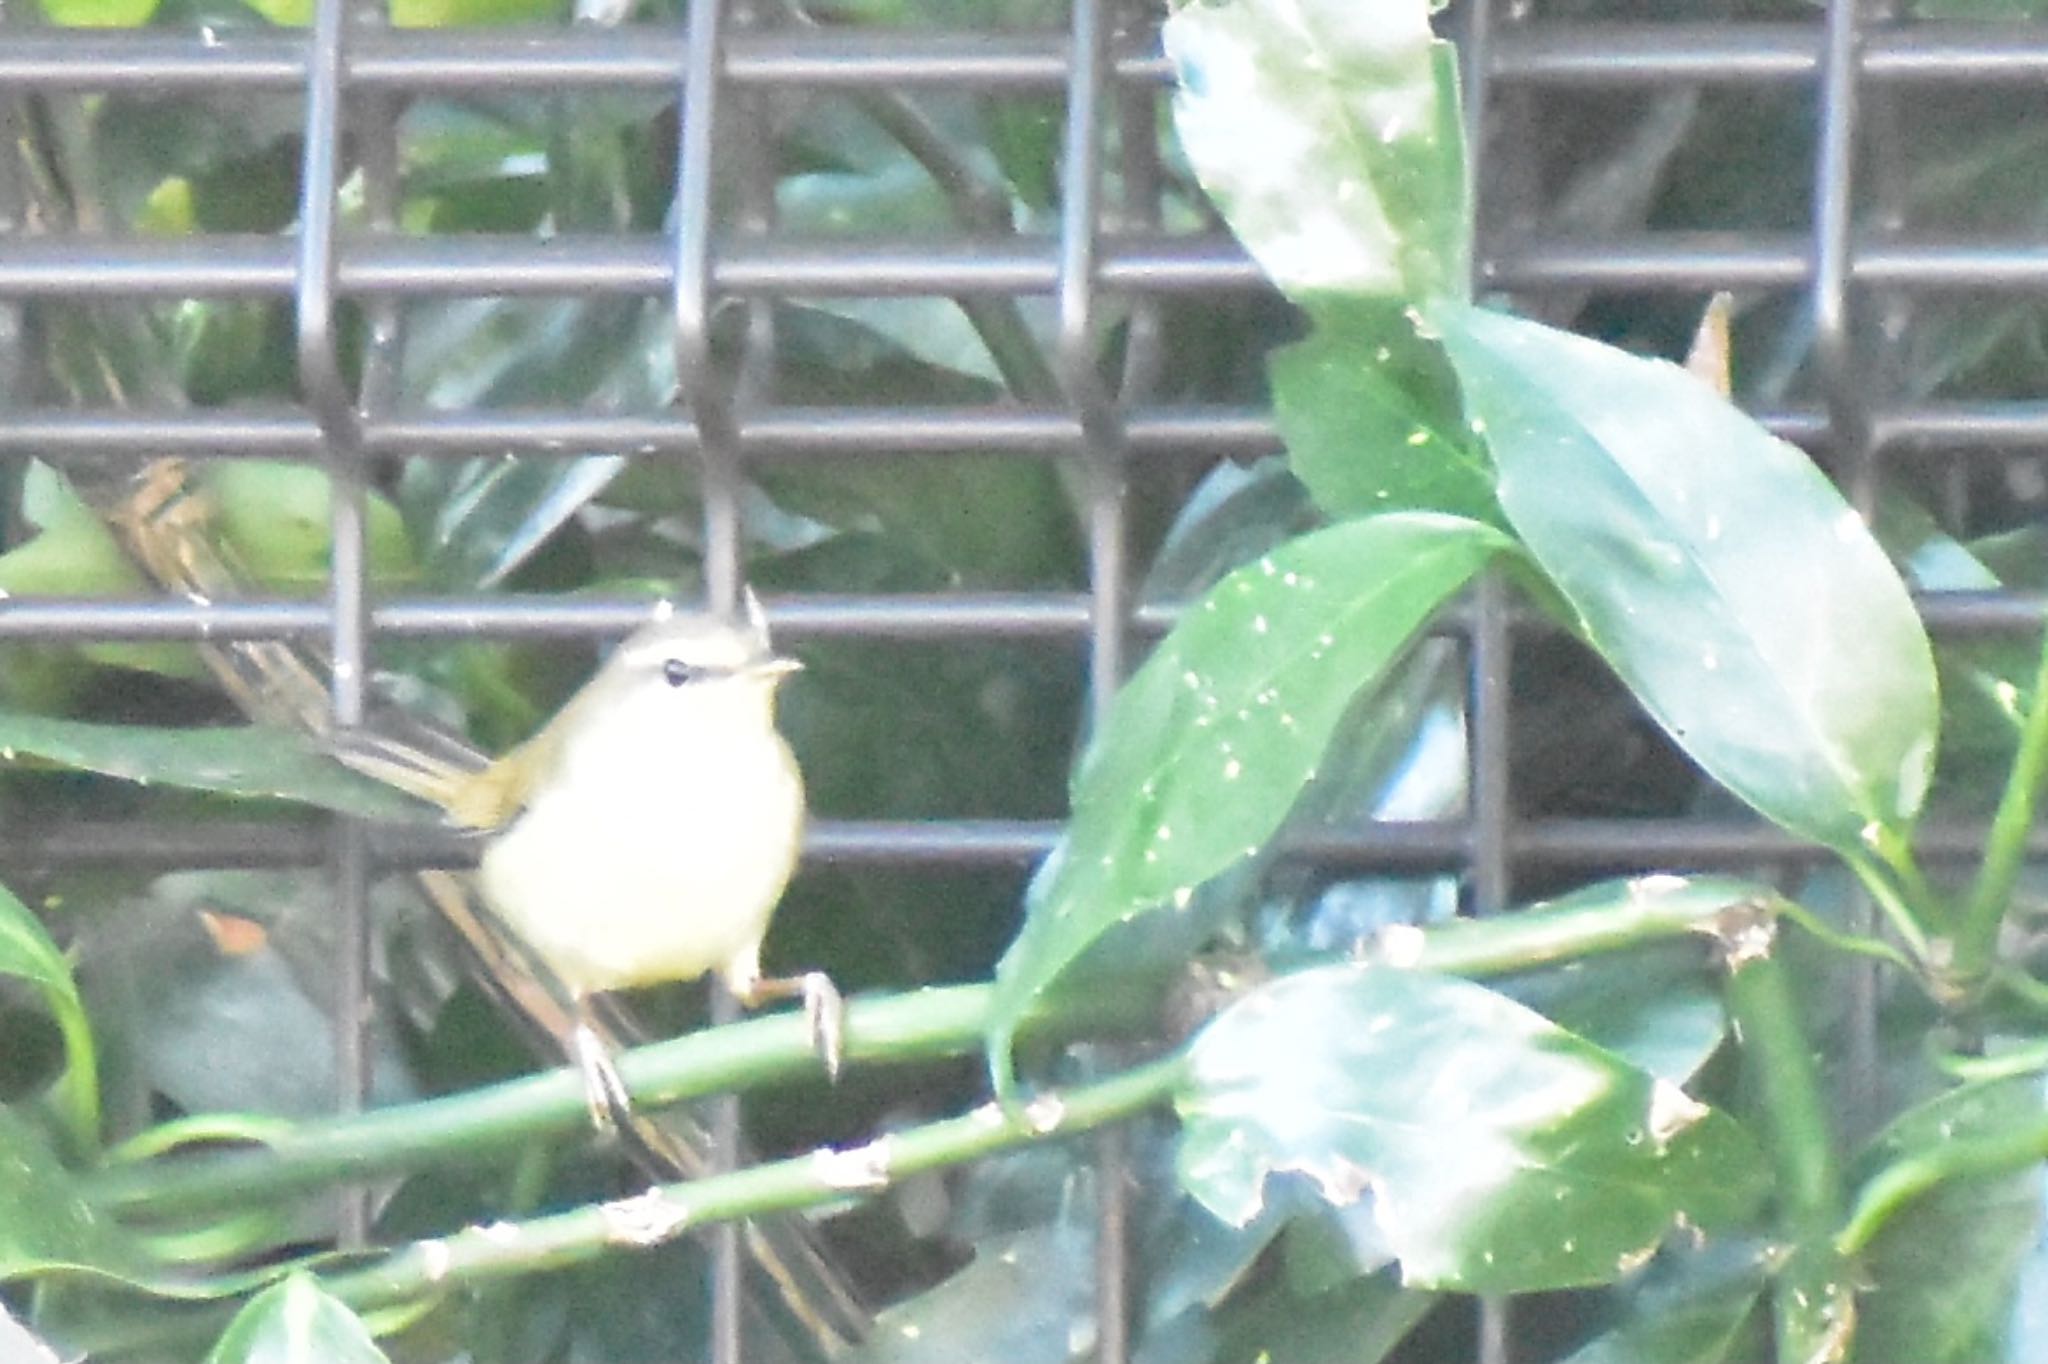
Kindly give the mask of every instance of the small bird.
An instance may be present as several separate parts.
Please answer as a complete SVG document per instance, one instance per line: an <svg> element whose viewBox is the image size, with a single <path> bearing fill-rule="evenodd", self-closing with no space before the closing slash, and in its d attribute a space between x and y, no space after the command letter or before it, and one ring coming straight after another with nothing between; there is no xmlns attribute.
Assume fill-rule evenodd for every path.
<svg viewBox="0 0 2048 1364"><path fill-rule="evenodd" d="M363 730L340 737L335 752L345 764L442 808L451 824L487 835L477 878L485 903L543 960L581 1004L595 993L715 974L742 1004L800 996L829 1074L839 1071L843 1005L827 975L765 978L759 964L760 945L797 860L805 814L802 774L774 719L778 686L802 664L773 652L760 604L749 591L739 625L708 614L668 613L625 640L593 678L534 736L492 762L466 762ZM595 1117L626 1112L625 1090L587 1023L576 1038Z"/></svg>

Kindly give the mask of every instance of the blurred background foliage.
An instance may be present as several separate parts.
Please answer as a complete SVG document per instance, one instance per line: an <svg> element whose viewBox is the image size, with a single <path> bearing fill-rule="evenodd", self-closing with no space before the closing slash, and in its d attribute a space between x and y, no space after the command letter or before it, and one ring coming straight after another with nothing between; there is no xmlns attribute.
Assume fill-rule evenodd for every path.
<svg viewBox="0 0 2048 1364"><path fill-rule="evenodd" d="M11 870L7 879L73 968L98 1047L103 1133L111 1143L192 1114L317 1115L333 1089L324 874L193 869L164 875L112 865ZM808 669L787 688L785 721L823 818L1058 820L1085 719L1084 657L1076 639L832 638L795 640ZM1055 460L965 449L776 461L748 471L746 575L769 595L1080 592L1090 579L1076 470ZM1371 1231L1305 1205L1225 1228L1174 1183L1167 1123L1132 1130L1137 1355L1148 1361L1465 1358L1476 1326L1472 1302L1400 1289ZM1495 105L1502 157L1482 196L1480 241L1677 228L1799 233L1809 225L1814 99L1798 89L1557 93ZM369 514L376 594L694 595L701 515L691 469L610 450L382 460ZM858 1359L1068 1361L1092 1346L1094 1168L1070 1145L917 1180L823 1225L886 1314ZM1062 102L1052 95L921 91L873 98L784 93L762 108L778 231L813 237L954 235L968 226L1042 238L1057 225ZM421 234L660 233L673 195L675 105L652 95L413 97L397 116L400 231ZM294 230L302 109L296 97L8 94L65 213L89 230L168 237ZM398 407L643 412L675 401L671 320L660 299L406 299ZM948 298L786 299L772 305L760 403L938 407L1048 401L1049 301L1027 298L969 311ZM89 400L93 381L208 408L296 401L289 302L203 299L134 306L44 298L12 307L5 401L18 407ZM1016 930L1029 868L892 868L812 862L793 887L768 945L771 965L822 964L854 992L985 979ZM692 1355L703 1334L700 1249L685 1242L441 1305L382 1346L394 1359L623 1360ZM1695 771L1583 648L1545 635L1515 655L1514 802L1522 818L1684 816L1711 805ZM1888 215L1928 230L2038 230L2048 215L2048 104L1953 88L1887 122ZM377 891L377 1100L458 1092L528 1066L518 1035L466 980L447 932L399 879ZM1132 469L1132 557L1145 603L1183 601L1320 518L1279 457L1236 463L1167 456ZM1299 830L1457 817L1466 801L1463 658L1449 643L1427 645L1401 669L1369 734L1343 739L1293 820ZM1894 553L1924 588L2042 587L2039 525L2048 477L2028 458L1900 461L1881 522ZM1456 912L1457 882L1267 858L1210 895L1206 945L1283 960ZM7 643L0 644L0 696L11 711L141 726L227 724L240 718L186 646L156 642ZM380 687L494 751L527 734L586 674L594 648L484 640L379 642ZM1908 398L2023 398L2048 359L2048 307L2019 297L1989 303L1872 299L1886 331L1884 389ZM149 589L59 469L31 459L5 467L0 595L135 598ZM328 570L326 478L315 467L259 460L206 463L195 475L247 577L263 595L316 594ZM1263 406L1265 354L1302 325L1275 297L1159 298L1155 382L1135 400ZM627 1192L618 1153L578 1140L507 1166L421 1173L383 1191L380 1236ZM978 1103L983 1077L966 1061L786 1088L749 1099L748 1127L771 1155ZM13 847L72 822L306 824L296 808L111 780L26 762L0 768L0 815ZM1936 811L1981 811L2009 759L2032 647L1945 647L1947 724ZM1818 403L1810 319L1799 296L1742 299L1735 331L1737 397L1765 409ZM1720 1036L1697 990L1608 990L1581 1032L1633 1040L1656 1074L1694 1075ZM42 0L47 24L233 34L307 21L298 0ZM1058 0L831 0L764 6L766 21L957 28L1062 26ZM1522 296L1524 311L1650 353L1682 351L1699 297ZM63 1061L59 1018L14 979L0 982L0 1093L29 1113ZM675 26L674 0L585 15L558 0L392 0L397 27L577 21ZM1576 1349L1618 1311L1608 1290L1545 1295L1522 1313L1531 1358L1621 1358ZM1555 17L1813 21L1799 1L1570 0ZM374 1357L294 1279L267 1293L222 1358L252 1358L266 1313L310 1313L327 1359ZM1168 230L1218 230L1161 121ZM306 1199L263 1239L272 1247L315 1244L328 1232L322 1200ZM44 1294L47 1319L105 1322L118 1294ZM1185 955L1132 934L1096 954L1109 972ZM702 1000L679 988L649 1002L660 1028L694 1027ZM1755 1285L1734 1285L1722 1335L1754 1334ZM1518 893L1561 891L1612 867L1533 872ZM1103 372L1119 374L1132 332L1125 311L1103 337ZM1930 16L2027 10L2026 4L1925 3ZM1132 14L1129 41L1142 47L1154 14ZM905 114L932 140L906 146ZM360 182L344 204L362 227Z"/></svg>

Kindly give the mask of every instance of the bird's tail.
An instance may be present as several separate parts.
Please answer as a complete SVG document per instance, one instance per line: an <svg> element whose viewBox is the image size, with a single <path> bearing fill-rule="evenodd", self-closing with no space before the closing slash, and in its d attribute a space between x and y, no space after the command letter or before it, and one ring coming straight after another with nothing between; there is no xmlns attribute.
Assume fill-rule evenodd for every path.
<svg viewBox="0 0 2048 1364"><path fill-rule="evenodd" d="M332 755L352 769L453 814L465 803L465 794L487 764L486 758L456 741L422 730L419 736L402 738L379 730L360 728L337 732L330 740Z"/></svg>

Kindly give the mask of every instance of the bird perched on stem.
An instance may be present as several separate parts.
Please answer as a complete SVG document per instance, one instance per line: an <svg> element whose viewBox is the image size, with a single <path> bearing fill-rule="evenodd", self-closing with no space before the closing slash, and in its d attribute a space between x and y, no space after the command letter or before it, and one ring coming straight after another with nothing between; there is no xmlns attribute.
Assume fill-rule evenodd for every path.
<svg viewBox="0 0 2048 1364"><path fill-rule="evenodd" d="M760 946L797 859L804 817L802 774L774 719L778 685L801 664L773 652L759 603L749 591L739 624L709 614L667 613L624 641L594 677L532 738L481 767L369 732L342 735L335 748L343 763L441 808L451 823L487 836L477 875L484 901L558 977L580 1006L595 993L713 974L743 1004L800 996L825 1065L835 1077L840 1063L842 1003L828 977L818 971L781 979L762 975ZM595 1116L620 1115L627 1109L624 1089L594 1032L584 1025L576 1040Z"/></svg>

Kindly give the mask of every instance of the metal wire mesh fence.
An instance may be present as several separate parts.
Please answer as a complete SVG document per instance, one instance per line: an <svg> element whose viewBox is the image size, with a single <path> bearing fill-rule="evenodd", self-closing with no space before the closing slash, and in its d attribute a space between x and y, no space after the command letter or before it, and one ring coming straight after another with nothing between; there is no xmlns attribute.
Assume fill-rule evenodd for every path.
<svg viewBox="0 0 2048 1364"><path fill-rule="evenodd" d="M0 174L0 275L19 399L0 424L0 450L70 469L136 469L165 456L307 460L333 477L331 572L319 599L9 599L0 610L0 642L292 639L321 645L332 664L331 720L359 722L379 653L401 641L615 635L645 614L638 600L485 593L373 595L364 492L379 461L594 452L697 470L703 593L730 605L741 583L753 472L917 455L1051 462L1080 497L1086 591L993 586L907 593L859 589L771 594L776 631L790 639L1013 640L1079 661L1095 714L1173 608L1136 596L1132 524L1149 489L1178 488L1219 460L1251 461L1279 448L1261 405L1191 392L1169 374L1173 309L1263 297L1261 276L1213 221L1167 224L1161 114L1168 75L1149 6L1073 0L1066 28L816 26L774 5L696 0L680 21L590 22L548 30L392 29L381 6L320 0L309 29L58 31L15 20L0 30L0 111L13 144L39 135L49 107L93 96L239 101L297 124L298 194L290 232L215 230L155 238L53 219L22 162ZM1460 46L1479 197L1478 283L1569 315L1614 297L1684 304L1726 288L1811 310L1809 384L1759 413L1770 427L1815 451L1865 509L1900 471L1945 490L1963 517L1987 462L2031 460L2048 440L2048 409L2033 401L1952 398L1914 382L1904 350L1927 309L2048 289L2048 260L2034 236L1921 226L1905 166L1915 110L1960 91L2026 100L2048 79L2048 43L2039 29L1903 22L1849 0L1788 17L1670 16L1591 22L1529 6L1470 0L1447 16ZM1521 739L1529 700L1510 695L1526 620L1487 586L1452 621L1467 663L1468 794L1461 817L1369 825L1309 838L1297 852L1360 873L1457 876L1474 914L1593 869L1796 867L1809 851L1749 819L1527 812ZM673 199L662 232L424 232L401 220L408 107L424 100L638 99L672 112ZM786 101L882 100L914 137L917 101L963 94L1049 106L1060 127L1043 223L1028 232L957 184L949 233L818 236L787 231L776 213L774 111ZM673 401L518 407L400 401L412 304L425 300L606 297L662 300L678 379ZM1699 219L1602 226L1563 208L1568 143L1594 112L1640 131L1674 98L1795 102L1806 114L1805 193L1769 227ZM999 360L1007 396L946 406L801 400L778 382L773 305L793 300L954 299L969 316L1028 299L1047 310L1046 343ZM34 321L45 304L128 310L192 299L289 301L295 403L196 407L175 392L69 391L32 374L22 348L58 342ZM85 822L40 818L0 828L0 868L330 866L342 915L339 999L368 999L366 895L377 871L461 862L452 839L328 822ZM1056 818L939 812L932 818L820 820L806 856L836 866L1023 868L1053 845ZM1098 1358L1127 1358L1124 1182L1116 1138L1101 1143ZM1937 634L2023 633L2041 617L2038 593L1988 590L1922 600ZM362 1026L343 1030L342 1106L362 1104L370 1080ZM732 1241L722 1268L722 1358L739 1359ZM1664 176L1669 157L1606 160L1610 175ZM1972 847L1976 831L1933 829L1931 849ZM1098 361L1113 326L1121 338L1113 376Z"/></svg>

